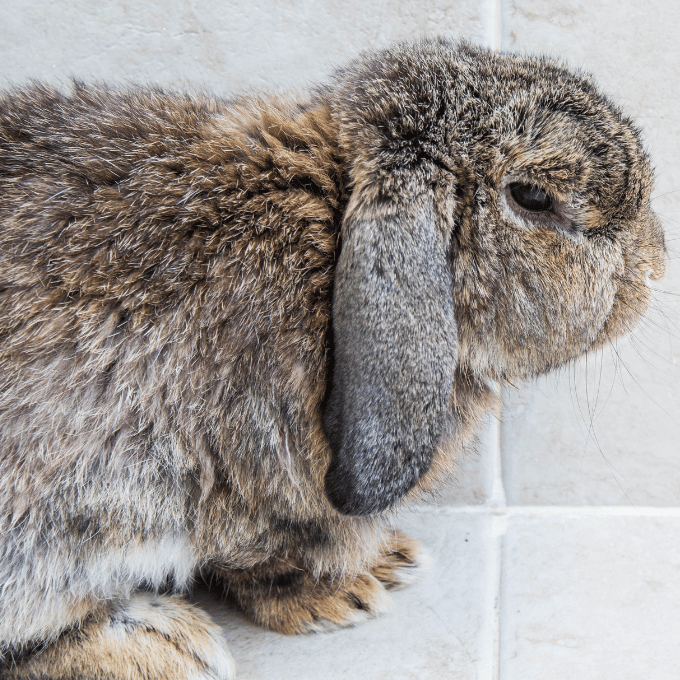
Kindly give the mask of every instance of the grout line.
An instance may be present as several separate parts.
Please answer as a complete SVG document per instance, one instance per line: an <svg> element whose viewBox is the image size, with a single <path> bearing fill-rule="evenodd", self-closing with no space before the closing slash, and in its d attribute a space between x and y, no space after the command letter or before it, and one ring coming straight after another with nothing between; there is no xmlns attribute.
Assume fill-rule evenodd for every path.
<svg viewBox="0 0 680 680"><path fill-rule="evenodd" d="M680 507L632 506L524 506L501 506L489 504L485 505L463 505L459 506L451 505L444 506L424 505L418 507L418 513L447 514L459 514L482 515L486 514L499 517L529 516L542 517L560 516L568 517L609 516L649 517L680 517Z"/></svg>
<svg viewBox="0 0 680 680"><path fill-rule="evenodd" d="M496 383L494 389L499 402L496 413L491 416L489 438L489 444L493 458L492 467L493 473L490 497L486 506L492 514L490 542L488 550L488 595L489 601L487 606L490 613L490 619L488 631L488 642L491 646L491 667L485 675L492 680L501 680L501 623L502 589L504 537L507 528L506 499L503 476L502 442L501 438L502 396L500 384Z"/></svg>
<svg viewBox="0 0 680 680"><path fill-rule="evenodd" d="M492 540L490 560L493 570L493 610L492 621L493 661L492 676L493 680L501 680L502 659L501 654L501 626L502 584L504 557L504 537L507 527L507 498L504 484L501 428L503 405L503 397L501 385L497 383L495 389L499 403L497 412L492 418L492 432L495 451L494 470L494 477L491 496L488 503L496 508L496 513L492 517ZM497 6L500 6L500 0L497 0ZM500 14L497 15L500 23Z"/></svg>
<svg viewBox="0 0 680 680"><path fill-rule="evenodd" d="M491 492L488 504L493 507L502 508L506 508L506 496L503 478L503 470L501 440L502 397L500 385L496 384L494 390L499 400L498 412L491 416L490 429L490 433L491 445L493 449L493 478Z"/></svg>
<svg viewBox="0 0 680 680"><path fill-rule="evenodd" d="M501 680L501 617L503 566L504 538L507 528L507 517L503 514L497 514L492 517L491 537L492 541L489 561L491 565L491 583L493 595L492 623L493 665L491 672L491 680Z"/></svg>
<svg viewBox="0 0 680 680"><path fill-rule="evenodd" d="M491 48L495 51L500 51L502 46L502 28L501 24L502 10L502 0L492 0L493 4L492 13L492 25Z"/></svg>

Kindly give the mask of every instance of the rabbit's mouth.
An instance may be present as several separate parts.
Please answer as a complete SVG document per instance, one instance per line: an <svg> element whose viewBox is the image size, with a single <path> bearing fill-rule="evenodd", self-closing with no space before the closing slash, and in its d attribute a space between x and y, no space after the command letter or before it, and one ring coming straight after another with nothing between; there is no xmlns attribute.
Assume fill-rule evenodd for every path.
<svg viewBox="0 0 680 680"><path fill-rule="evenodd" d="M611 313L596 342L596 347L602 346L630 332L647 310L653 297L651 282L658 280L665 275L668 258L662 226L658 218L651 210L646 210L636 223L636 229L629 231L622 247L622 253L625 265L622 273L615 277L618 287Z"/></svg>

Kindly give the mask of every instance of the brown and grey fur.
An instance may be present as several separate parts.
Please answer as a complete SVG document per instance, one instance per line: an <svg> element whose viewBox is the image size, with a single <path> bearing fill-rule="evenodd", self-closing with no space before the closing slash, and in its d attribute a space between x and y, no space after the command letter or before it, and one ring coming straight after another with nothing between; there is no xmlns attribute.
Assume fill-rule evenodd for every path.
<svg viewBox="0 0 680 680"><path fill-rule="evenodd" d="M501 55L446 41L427 41L365 56L337 73L332 84L298 100L250 97L230 101L137 89L118 91L76 84L68 95L39 85L6 93L0 100L0 650L6 678L232 678L233 665L217 627L180 597L148 594L137 589L186 588L197 571L216 575L255 620L287 634L353 623L387 607L386 589L408 582L419 563L417 543L389 528L385 508L434 487L495 401L489 383L538 375L628 331L649 303L648 277L664 273L663 233L648 204L653 176L637 130L586 78L546 59ZM554 216L521 215L510 203L508 181L530 182L549 192L559 208Z"/></svg>

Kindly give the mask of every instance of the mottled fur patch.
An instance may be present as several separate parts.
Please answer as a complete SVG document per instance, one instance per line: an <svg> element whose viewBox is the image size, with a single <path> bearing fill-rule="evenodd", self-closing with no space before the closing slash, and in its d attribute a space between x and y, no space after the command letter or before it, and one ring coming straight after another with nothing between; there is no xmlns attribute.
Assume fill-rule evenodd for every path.
<svg viewBox="0 0 680 680"><path fill-rule="evenodd" d="M180 598L137 593L130 600L114 602L96 610L70 634L63 635L53 644L37 651L25 660L19 659L15 666L4 671L2 677L7 680L32 680L36 678L48 678L52 680L88 680L103 678L110 680L148 680L156 677L171 680L235 680L235 666L220 630L205 613Z"/></svg>

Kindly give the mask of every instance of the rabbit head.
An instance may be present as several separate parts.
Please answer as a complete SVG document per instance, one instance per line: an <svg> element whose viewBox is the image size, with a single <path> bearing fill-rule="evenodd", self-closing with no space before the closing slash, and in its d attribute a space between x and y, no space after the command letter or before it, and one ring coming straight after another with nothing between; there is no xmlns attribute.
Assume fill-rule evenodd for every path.
<svg viewBox="0 0 680 680"><path fill-rule="evenodd" d="M665 252L662 229L649 204L653 175L636 127L581 74L574 74L549 59L496 54L468 46L435 41L390 50L359 61L341 73L341 85L332 97L341 148L349 159L352 190L344 218L333 300L334 366L324 423L334 455L326 477L326 494L341 513L364 514L388 507L405 494L428 469L451 412L455 375L473 375L480 380L524 378L560 365L630 329L649 302L648 278L664 274Z"/></svg>

